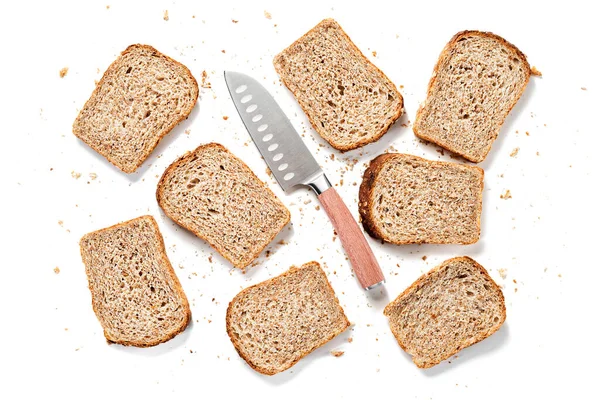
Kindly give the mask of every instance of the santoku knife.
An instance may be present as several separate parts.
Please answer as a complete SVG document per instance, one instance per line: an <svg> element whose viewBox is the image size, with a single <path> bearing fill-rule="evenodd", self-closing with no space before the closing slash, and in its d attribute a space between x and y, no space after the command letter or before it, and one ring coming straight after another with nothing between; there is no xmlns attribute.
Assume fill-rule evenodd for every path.
<svg viewBox="0 0 600 400"><path fill-rule="evenodd" d="M346 206L284 113L266 89L254 79L242 73L226 71L225 78L231 97L242 120L254 142L279 184L286 193L299 184L311 187L317 195L339 236L357 278L362 287L369 290L385 282L382 272L372 251L359 227Z"/></svg>

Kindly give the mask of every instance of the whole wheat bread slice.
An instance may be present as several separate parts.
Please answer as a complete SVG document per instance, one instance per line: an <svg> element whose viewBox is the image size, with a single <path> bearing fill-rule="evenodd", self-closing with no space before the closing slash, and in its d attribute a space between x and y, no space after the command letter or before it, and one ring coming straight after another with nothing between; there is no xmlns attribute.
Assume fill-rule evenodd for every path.
<svg viewBox="0 0 600 400"><path fill-rule="evenodd" d="M475 162L480 162L485 159L507 116L526 88L530 75L530 67L524 54L513 45L502 38L489 32L465 31L455 35L441 53L428 86L427 97L423 105L419 108L413 128L415 135L460 155L466 159Z"/></svg>
<svg viewBox="0 0 600 400"><path fill-rule="evenodd" d="M503 293L484 268L470 257L458 257L446 261L422 276L392 302L385 307L384 313L389 319L389 325L401 348L413 357L413 362L420 368L429 368L447 359L461 350L488 337L498 330L505 320L506 311Z"/></svg>
<svg viewBox="0 0 600 400"><path fill-rule="evenodd" d="M281 275L245 289L235 296L228 306L226 317L226 325L228 334L239 355L254 369L263 374L272 375L283 371L291 367L301 359L345 330L350 324L318 262L310 262L298 267L293 267Z"/></svg>
<svg viewBox="0 0 600 400"><path fill-rule="evenodd" d="M189 152L171 164L165 171L158 185L156 195L159 204L165 213L178 224L205 240L237 268L243 268L250 264L284 227L290 221L290 213L283 204L263 182L259 180L243 161L236 157L220 144L211 143L198 147L194 152Z"/></svg>
<svg viewBox="0 0 600 400"><path fill-rule="evenodd" d="M386 153L373 159L364 174L359 193L359 212L364 229L373 237L395 244L429 243L444 244L470 244L478 241L480 234L480 222L484 171L478 167L448 162L432 161L406 154Z"/></svg>
<svg viewBox="0 0 600 400"><path fill-rule="evenodd" d="M382 72L365 57L350 39L337 22L332 19L325 19L290 46L274 58L274 65L283 82L294 95L316 131L335 148L342 151L352 150L378 140L401 115L403 110L403 98L394 85Z"/></svg>
<svg viewBox="0 0 600 400"><path fill-rule="evenodd" d="M160 140L181 121L187 118L196 103L198 95L198 86L196 80L185 66L161 53L150 46L136 44L130 46L110 65L76 119L73 125L73 133L110 162L126 173L133 173L152 152Z"/></svg>
<svg viewBox="0 0 600 400"><path fill-rule="evenodd" d="M144 216L87 234L80 240L80 251L85 267L92 298L92 305L98 319L104 330L104 335L109 343L116 343L129 346L148 347L167 341L184 331L190 320L191 314L188 301L177 277L167 257L163 240L155 220L150 216Z"/></svg>

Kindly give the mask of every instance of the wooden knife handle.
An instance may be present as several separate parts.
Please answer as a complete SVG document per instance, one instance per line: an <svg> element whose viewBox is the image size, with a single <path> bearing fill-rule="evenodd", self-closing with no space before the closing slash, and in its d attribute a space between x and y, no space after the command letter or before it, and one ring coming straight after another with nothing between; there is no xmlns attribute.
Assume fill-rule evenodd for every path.
<svg viewBox="0 0 600 400"><path fill-rule="evenodd" d="M318 197L333 225L349 258L351 264L355 274L361 286L365 289L369 289L380 283L384 282L384 276L374 255L361 230L345 204L335 189L332 187L321 193Z"/></svg>

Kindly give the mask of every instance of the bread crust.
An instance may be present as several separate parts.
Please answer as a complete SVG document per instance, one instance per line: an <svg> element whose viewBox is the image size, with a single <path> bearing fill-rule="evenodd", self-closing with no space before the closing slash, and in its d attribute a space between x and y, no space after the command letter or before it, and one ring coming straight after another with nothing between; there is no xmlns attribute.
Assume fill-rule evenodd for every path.
<svg viewBox="0 0 600 400"><path fill-rule="evenodd" d="M163 137L167 135L174 127L187 118L195 106L199 93L198 83L188 68L179 62L160 52L151 46L142 44L132 44L125 49L116 60L111 63L96 86L94 90L74 121L72 130L74 135L85 143L115 166L125 173L132 173L136 171L154 150ZM108 156L106 151L98 147L93 143L86 140L79 130L79 126L82 120L84 111L88 105L97 95L105 80L109 76L118 68L122 57L136 48L145 49L153 53L158 57L164 58L182 68L195 87L195 97L189 108L184 111L179 119L174 119L172 123L166 126L163 130L158 133L159 137L153 147L148 150L132 168L118 164Z"/></svg>
<svg viewBox="0 0 600 400"><path fill-rule="evenodd" d="M465 348L475 344L490 336L498 330L506 320L506 308L504 295L501 289L491 277L485 268L478 263L473 259L467 256L450 258L420 277L411 285L406 289L395 299L385 307L383 313L386 317L390 317L393 309L396 305L402 301L404 297L409 295L425 284L432 275L449 264L458 261L468 261L477 269L483 273L484 277L493 287L499 296L501 303L502 317L495 328L487 332L483 332L475 337L473 341L468 344L464 343L457 349L450 354L446 359L451 357ZM413 359L418 368L429 368L440 363L441 361L433 363L418 363ZM406 345L402 343L400 337L392 331L399 345L404 351L408 353Z"/></svg>
<svg viewBox="0 0 600 400"><path fill-rule="evenodd" d="M416 241L395 241L388 237L379 230L371 211L374 201L374 191L379 174L388 161L398 158L407 158L428 163L443 164L453 167L461 167L478 170L481 174L481 179L479 180L480 196L483 194L484 180L484 170L480 167L443 161L434 161L412 155L397 153L386 153L378 156L373 159L365 171L363 177L359 190L359 217L365 231L374 238L390 243L398 245L411 244L450 244L448 242L424 240ZM477 230L481 232L481 223L482 201L477 204ZM472 244L477 242L478 238L474 240L466 242L451 242L458 244Z"/></svg>
<svg viewBox="0 0 600 400"><path fill-rule="evenodd" d="M439 70L444 61L449 57L454 45L461 39L467 36L477 36L491 38L496 40L507 47L513 50L526 67L526 80L514 102L510 106L505 113L502 120L504 121L510 112L519 100L526 88L531 75L531 68L525 55L514 45L503 38L495 34L490 32L470 30L467 30L456 33L443 49L436 63L427 88L427 95L425 104L433 94L433 87L436 81ZM418 108L413 126L413 131L416 136L426 141L433 143L454 153L471 162L478 163L484 160L491 149L491 145L482 157L475 157L459 152L455 149L450 149L447 147L436 138L431 136L424 132L420 132L418 128L418 122L421 118L424 107L424 102ZM495 135L494 142L500 132L499 131Z"/></svg>
<svg viewBox="0 0 600 400"><path fill-rule="evenodd" d="M334 148L342 153L356 149L377 141L386 133L394 122L400 118L404 110L404 102L403 97L397 89L395 85L383 72L364 55L338 23L333 18L328 18L323 20L280 53L274 57L273 64L282 81L288 90L297 98L299 94L293 91L284 78L283 80L284 73L280 66L280 59L284 58L284 53L290 48L303 41L317 30L323 25L330 25L339 30L348 42L351 47L355 49L364 63L371 65L380 76L381 79L389 81L393 89L399 100L399 104L395 114L372 139L360 139L351 145L345 146L336 144L327 138L323 128L312 119L308 109L304 107L302 103L298 102L304 113L317 133Z"/></svg>
<svg viewBox="0 0 600 400"><path fill-rule="evenodd" d="M264 182L262 182L244 162L219 143L212 142L207 144L201 145L191 152L187 152L170 164L164 172L157 186L156 195L157 202L166 215L180 226L185 229L191 232L208 243L226 259L231 262L234 267L243 269L253 262L260 254L264 249L291 220L291 214L287 208ZM174 214L169 212L165 205L164 182L167 176L180 165L186 162L188 158L204 149L212 147L223 150L239 160L249 174L262 184L265 190L269 192L272 196L278 200L286 212L286 220L281 229L273 233L265 245L252 255L252 258L246 263L239 263L227 256L217 244L213 243L204 235L190 226L188 226Z"/></svg>
<svg viewBox="0 0 600 400"><path fill-rule="evenodd" d="M249 366L261 374L272 375L282 372L292 367L303 358L318 348L321 347L348 328L350 324L328 279L321 267L319 263L315 261L311 261L302 265L301 267L292 266L289 270L277 276L244 289L235 296L229 303L226 313L226 327L227 333L239 356L246 361ZM240 342L232 332L232 306L237 299L243 296L249 291L255 287L269 285L274 280L289 275L302 268L310 267L311 266L316 266L325 281L334 298L341 313L345 320L344 328L338 332L334 332L325 339L323 343L316 347L312 350L304 353L295 358L289 366L285 369L280 371L275 369L270 369L264 368L255 364L243 354Z"/></svg>
<svg viewBox="0 0 600 400"><path fill-rule="evenodd" d="M80 241L80 254L85 261L83 242L89 235L95 235L110 230L122 227L138 220L145 220L153 225L157 234L155 237L161 248L161 258L167 267L166 271L173 280L175 290L179 296L184 308L186 318L183 324L175 330L163 336L145 341L122 341L111 338L103 326L103 331L105 338L109 344L114 343L126 346L144 347L151 347L168 341L184 331L187 327L191 319L191 312L187 298L179 280L167 256L164 240L161 234L156 220L150 215L145 215L133 219L91 232L83 236ZM86 276L88 280L88 287L93 296L93 289L90 284L91 278L86 267ZM96 308L92 300L92 308L97 317L101 314Z"/></svg>

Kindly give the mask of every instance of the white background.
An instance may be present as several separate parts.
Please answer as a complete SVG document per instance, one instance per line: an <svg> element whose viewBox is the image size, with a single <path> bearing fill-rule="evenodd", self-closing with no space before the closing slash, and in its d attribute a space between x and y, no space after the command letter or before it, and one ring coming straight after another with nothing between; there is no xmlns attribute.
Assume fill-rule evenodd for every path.
<svg viewBox="0 0 600 400"><path fill-rule="evenodd" d="M591 398L598 395L594 384L597 368L598 207L597 197L599 128L598 30L592 7L576 1L531 4L525 1L428 3L424 1L382 2L370 0L355 6L330 1L304 2L215 1L126 3L107 0L100 2L10 2L3 5L0 29L3 154L1 158L2 206L1 354L0 398L240 398L402 398ZM367 161L388 149L434 159L453 160L415 139L410 127L441 49L456 32L466 29L491 30L517 45L544 77L533 77L483 164L485 179L481 240L473 246L396 246L369 240L387 278L386 293L365 294L357 285L330 223L311 192L302 188L287 196L265 172L266 168L237 115L221 76L224 68L252 74L272 92L356 217L358 186ZM154 348L139 349L107 344L93 310L77 242L85 233L145 214L152 214L159 223L171 261L192 305L193 322L181 336ZM379 142L342 155L330 148L313 130L291 94L279 83L271 58L325 17L335 17L360 49L397 84L405 100L406 113ZM215 140L243 159L291 209L292 222L260 258L258 265L244 273L234 269L203 241L175 226L158 208L154 195L158 179L169 163L186 151ZM213 88L203 90L190 118L168 134L136 174L124 175L72 135L71 124L106 68L128 44L147 43L188 66L199 82L204 69ZM225 332L224 314L228 303L240 289L284 272L290 265L317 259L324 267L353 327L285 372L270 378L256 373L238 357ZM394 341L382 308L420 275L449 257L468 255L480 262L504 289L508 318L495 335L429 370L419 370ZM329 354L333 349L346 352L340 359ZM508 188L513 198L499 198ZM59 78L61 68L68 67L67 76ZM497 271L502 268L508 272L504 280ZM518 146L518 156L509 155Z"/></svg>

